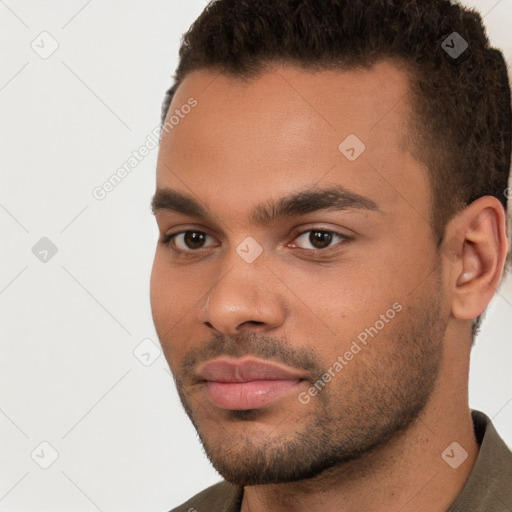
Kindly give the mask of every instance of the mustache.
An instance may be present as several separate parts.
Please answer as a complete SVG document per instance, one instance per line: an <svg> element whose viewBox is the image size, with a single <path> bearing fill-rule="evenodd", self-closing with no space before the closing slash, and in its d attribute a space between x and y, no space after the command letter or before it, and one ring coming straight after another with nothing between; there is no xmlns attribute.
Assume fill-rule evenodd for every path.
<svg viewBox="0 0 512 512"><path fill-rule="evenodd" d="M235 336L214 335L212 339L198 346L187 353L179 364L178 371L179 376L173 371L174 378L181 382L180 376L190 376L194 374L198 365L205 362L223 356L238 358L249 355L266 360L284 364L308 372L314 376L322 375L324 366L320 364L321 358L317 351L310 347L293 347L283 338L276 338L251 332L239 334Z"/></svg>

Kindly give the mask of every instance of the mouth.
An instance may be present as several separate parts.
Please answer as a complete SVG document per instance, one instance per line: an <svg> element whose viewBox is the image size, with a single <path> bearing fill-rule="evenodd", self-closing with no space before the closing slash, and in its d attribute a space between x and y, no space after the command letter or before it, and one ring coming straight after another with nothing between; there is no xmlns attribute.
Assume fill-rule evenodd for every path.
<svg viewBox="0 0 512 512"><path fill-rule="evenodd" d="M232 410L238 410L257 409L269 404L276 400L294 392L298 394L298 389L305 380L299 379L290 380L278 379L272 380L258 380L242 382L228 382L206 381L206 395L211 404L218 408Z"/></svg>
<svg viewBox="0 0 512 512"><path fill-rule="evenodd" d="M294 392L298 394L298 390L306 380L306 375L293 368L276 363L250 357L240 359L222 358L201 365L197 374L197 382L205 385L206 395L211 404L221 409L236 410L258 409L276 400Z"/></svg>

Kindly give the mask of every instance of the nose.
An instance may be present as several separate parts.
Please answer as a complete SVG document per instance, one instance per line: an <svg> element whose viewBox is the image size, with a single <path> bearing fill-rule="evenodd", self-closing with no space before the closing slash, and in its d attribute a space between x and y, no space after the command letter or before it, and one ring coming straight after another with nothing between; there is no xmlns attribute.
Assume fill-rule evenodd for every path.
<svg viewBox="0 0 512 512"><path fill-rule="evenodd" d="M279 327L284 323L285 315L284 299L281 294L282 289L275 275L260 262L246 263L236 253L230 261L228 268L209 292L202 310L202 319L204 324L220 333L233 336L247 329L265 332Z"/></svg>

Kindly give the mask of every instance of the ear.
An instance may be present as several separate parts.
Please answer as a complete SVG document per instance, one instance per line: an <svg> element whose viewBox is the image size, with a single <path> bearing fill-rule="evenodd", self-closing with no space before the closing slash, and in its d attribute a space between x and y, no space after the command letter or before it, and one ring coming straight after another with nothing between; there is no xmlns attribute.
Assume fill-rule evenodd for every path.
<svg viewBox="0 0 512 512"><path fill-rule="evenodd" d="M506 234L506 216L504 208L495 197L485 196L476 200L467 207L448 224L442 251L447 258L448 274L448 285L450 289L451 305L451 312L454 317L461 320L471 320L476 318L484 311L494 295L500 282L507 255L508 245Z"/></svg>

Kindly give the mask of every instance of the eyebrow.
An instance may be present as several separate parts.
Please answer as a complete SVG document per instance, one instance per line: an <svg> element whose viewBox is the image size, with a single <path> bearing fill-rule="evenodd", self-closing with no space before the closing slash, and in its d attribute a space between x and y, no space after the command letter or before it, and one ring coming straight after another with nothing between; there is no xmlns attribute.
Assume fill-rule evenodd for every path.
<svg viewBox="0 0 512 512"><path fill-rule="evenodd" d="M252 223L265 226L286 218L296 217L310 213L325 210L341 211L346 210L361 210L381 212L377 205L373 200L350 191L339 185L335 185L325 188L313 187L295 192L276 200L270 200L255 207L249 217ZM194 198L169 188L161 188L156 191L151 202L151 208L154 214L161 211L180 213L189 216L208 220L214 217L207 207Z"/></svg>

